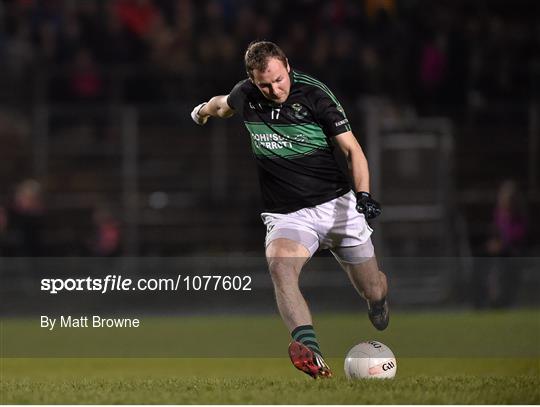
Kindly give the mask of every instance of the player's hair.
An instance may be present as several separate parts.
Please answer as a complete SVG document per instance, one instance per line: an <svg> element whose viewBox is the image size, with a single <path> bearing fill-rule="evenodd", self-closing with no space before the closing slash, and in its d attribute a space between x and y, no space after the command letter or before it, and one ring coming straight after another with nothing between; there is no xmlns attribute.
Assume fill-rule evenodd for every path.
<svg viewBox="0 0 540 407"><path fill-rule="evenodd" d="M285 54L281 48L273 42L265 41L256 41L249 44L244 56L246 70L249 78L253 79L253 71L255 70L264 71L267 67L269 58L276 58L282 62L287 67L287 59Z"/></svg>

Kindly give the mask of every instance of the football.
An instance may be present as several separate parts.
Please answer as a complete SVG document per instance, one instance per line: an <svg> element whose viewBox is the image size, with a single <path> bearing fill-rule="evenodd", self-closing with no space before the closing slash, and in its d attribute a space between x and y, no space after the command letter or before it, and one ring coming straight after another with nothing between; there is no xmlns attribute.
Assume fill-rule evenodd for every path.
<svg viewBox="0 0 540 407"><path fill-rule="evenodd" d="M390 348L378 341L367 341L356 345L349 351L345 359L344 368L347 378L352 379L377 378L380 379L389 379L395 376L397 369L397 363L394 355Z"/></svg>

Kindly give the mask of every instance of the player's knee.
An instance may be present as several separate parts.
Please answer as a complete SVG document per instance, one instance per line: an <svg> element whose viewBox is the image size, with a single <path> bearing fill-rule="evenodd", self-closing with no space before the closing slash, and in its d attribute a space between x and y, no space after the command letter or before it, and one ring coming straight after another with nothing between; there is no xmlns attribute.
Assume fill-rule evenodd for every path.
<svg viewBox="0 0 540 407"><path fill-rule="evenodd" d="M270 259L268 263L268 267L272 280L277 283L282 282L297 281L298 279L299 271L294 263L285 259Z"/></svg>

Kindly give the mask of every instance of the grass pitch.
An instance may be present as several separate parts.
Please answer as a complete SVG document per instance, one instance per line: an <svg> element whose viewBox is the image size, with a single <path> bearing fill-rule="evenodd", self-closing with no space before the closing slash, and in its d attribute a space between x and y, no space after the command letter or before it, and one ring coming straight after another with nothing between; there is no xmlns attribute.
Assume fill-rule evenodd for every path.
<svg viewBox="0 0 540 407"><path fill-rule="evenodd" d="M273 357L273 346L285 355L287 342L277 317L191 317L180 324L192 347L201 346L195 353L198 357L155 357L151 358L119 357L9 357L14 345L6 332L28 329L27 321L3 321L0 397L1 404L540 404L540 320L538 311L513 311L494 313L472 313L394 314L390 329L382 333L375 332L359 315L335 315L317 316L316 323L323 349L331 356L328 360L336 375L330 380L313 380L294 369L286 357ZM347 381L342 372L343 357L348 347L367 339L379 339L392 347L399 361L396 379L379 381L371 380ZM221 357L216 336L205 336L207 324L229 341L230 330L245 326L238 338L246 344L248 357L240 358L225 342ZM178 325L178 318L150 320L145 318L150 326ZM342 330L347 326L358 326L360 317L364 336ZM251 357L251 352L262 347L272 350L264 357ZM128 332L138 340L144 341L144 331ZM202 357L203 348L212 348L211 357ZM129 340L113 329L118 342ZM110 336L110 347L121 346ZM255 332L251 338L245 337L253 326ZM30 345L21 337L20 342L25 346ZM183 347L189 345L178 337ZM423 326L425 331L417 332ZM431 331L431 336L424 338Z"/></svg>

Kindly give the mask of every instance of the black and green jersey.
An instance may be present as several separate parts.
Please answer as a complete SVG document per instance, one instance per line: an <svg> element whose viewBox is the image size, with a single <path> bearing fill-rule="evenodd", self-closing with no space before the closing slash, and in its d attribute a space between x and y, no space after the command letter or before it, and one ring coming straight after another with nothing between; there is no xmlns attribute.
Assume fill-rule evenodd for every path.
<svg viewBox="0 0 540 407"><path fill-rule="evenodd" d="M291 88L289 96L285 103L278 104L266 99L255 85L247 79L238 83L231 92L227 100L229 106L242 116L251 138L252 150L256 158L265 212L289 213L302 208L315 206L338 197L348 192L350 188L347 177L340 169L333 154L332 137L351 130L348 120L339 102L332 93L324 84L310 76L297 71L291 71Z"/></svg>

